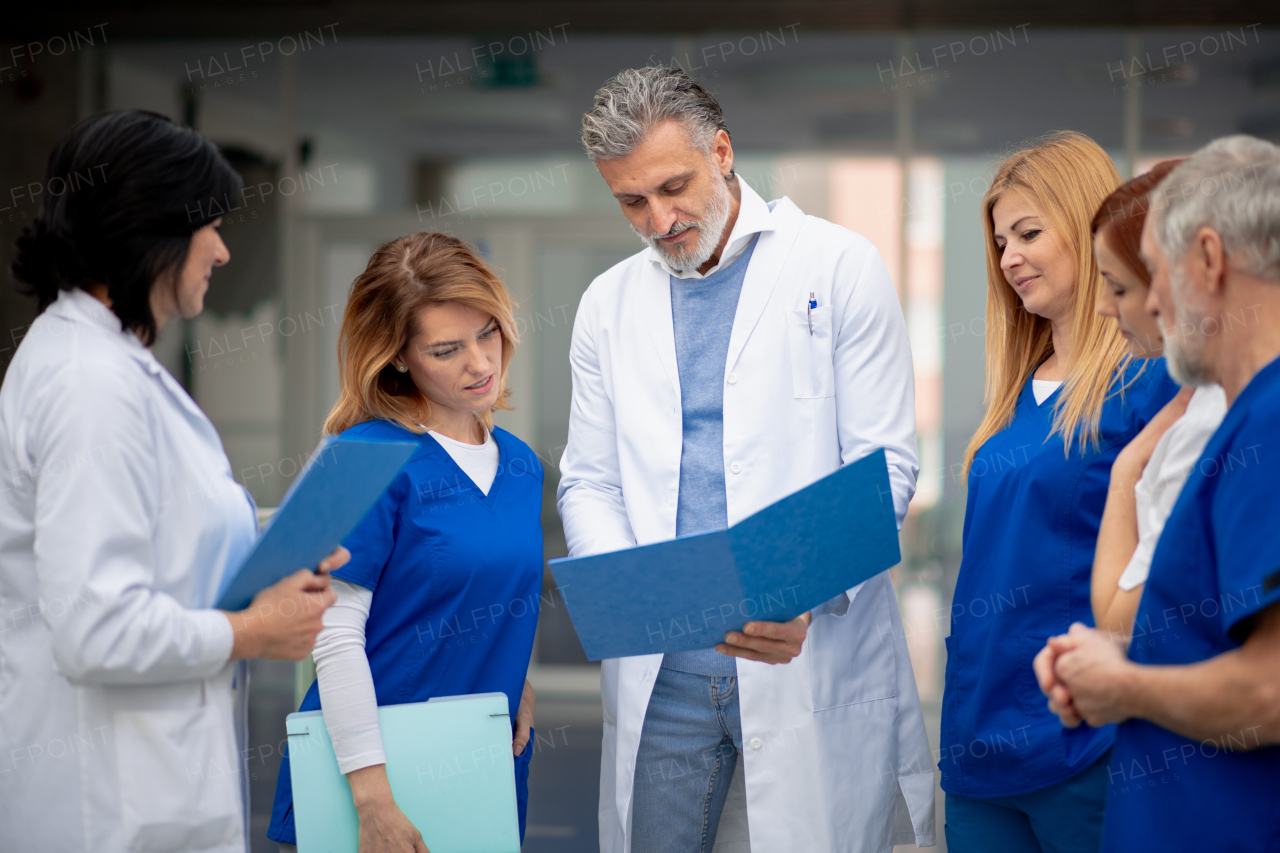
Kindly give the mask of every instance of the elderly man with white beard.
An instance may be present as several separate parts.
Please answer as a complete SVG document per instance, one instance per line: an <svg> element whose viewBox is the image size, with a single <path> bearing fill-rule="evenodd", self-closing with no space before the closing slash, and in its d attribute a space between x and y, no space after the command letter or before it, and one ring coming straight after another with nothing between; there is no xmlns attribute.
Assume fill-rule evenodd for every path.
<svg viewBox="0 0 1280 853"><path fill-rule="evenodd" d="M733 174L734 151L716 99L679 69L651 67L623 71L601 88L583 121L583 145L646 248L598 277L583 296L576 318L571 351L573 402L557 500L571 555L595 554L722 528L878 449L885 449L894 510L901 525L918 474L913 398L913 371L904 320L885 264L867 239L802 212L787 198L767 203ZM934 844L933 767L893 587L883 572L788 623L752 621L739 633L712 622L696 628L723 642L713 649L605 660L601 668L605 724L600 796L600 848L609 853L724 851L887 851L896 843Z"/></svg>
<svg viewBox="0 0 1280 853"><path fill-rule="evenodd" d="M1170 374L1184 384L1219 383L1230 408L1187 481L1156 548L1126 657L1120 641L1078 624L1050 643L1034 662L1042 688L1065 725L1121 723L1112 756L1111 784L1104 826L1104 850L1265 851L1280 848L1280 626L1280 310L1280 148L1249 136L1232 136L1201 149L1156 187L1142 237L1142 254L1153 276L1147 308L1161 319Z"/></svg>

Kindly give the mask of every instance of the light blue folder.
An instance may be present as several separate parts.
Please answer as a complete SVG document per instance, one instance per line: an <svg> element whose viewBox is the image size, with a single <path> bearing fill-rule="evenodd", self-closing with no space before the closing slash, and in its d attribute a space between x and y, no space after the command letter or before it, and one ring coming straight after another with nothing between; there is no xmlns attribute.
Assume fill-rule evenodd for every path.
<svg viewBox="0 0 1280 853"><path fill-rule="evenodd" d="M426 702L379 707L380 726L387 759L386 770L397 805L421 833L431 853L518 853L520 847L510 715L507 696L500 692L430 699ZM298 853L357 853L359 825L348 781L341 775L321 710L289 714L286 718Z"/></svg>
<svg viewBox="0 0 1280 853"><path fill-rule="evenodd" d="M900 562L897 527L884 450L880 449L723 530L589 557L556 559L549 561L576 631L589 660L715 647L730 630L740 630L747 621L788 621Z"/></svg>
<svg viewBox="0 0 1280 853"><path fill-rule="evenodd" d="M286 493L279 508L243 564L225 576L215 607L232 612L246 608L255 594L302 568L315 568L352 531L393 480L397 473L419 445L412 442L369 441L326 436Z"/></svg>

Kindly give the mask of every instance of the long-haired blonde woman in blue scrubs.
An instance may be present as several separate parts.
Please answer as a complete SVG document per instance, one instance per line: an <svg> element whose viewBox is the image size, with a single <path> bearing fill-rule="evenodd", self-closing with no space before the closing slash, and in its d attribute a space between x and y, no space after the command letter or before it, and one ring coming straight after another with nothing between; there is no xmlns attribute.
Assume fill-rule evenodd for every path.
<svg viewBox="0 0 1280 853"><path fill-rule="evenodd" d="M1001 164L983 201L988 280L985 416L965 455L968 488L963 557L953 601L940 745L948 846L951 851L1097 851L1108 779L1105 757L1114 739L1114 727L1065 729L1047 709L1031 666L1048 636L1065 632L1074 620L1091 624L1090 572L1112 464L1118 452L1178 391L1160 359L1133 363L1116 323L1094 311L1102 282L1092 251L1091 221L1101 201L1121 183L1114 165L1097 143L1079 133L1059 133L1009 157Z"/></svg>

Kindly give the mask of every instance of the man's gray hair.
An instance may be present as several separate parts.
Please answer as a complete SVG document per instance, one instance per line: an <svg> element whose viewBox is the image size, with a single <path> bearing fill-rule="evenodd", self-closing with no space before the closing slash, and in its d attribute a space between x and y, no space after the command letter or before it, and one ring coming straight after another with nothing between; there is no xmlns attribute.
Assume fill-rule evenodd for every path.
<svg viewBox="0 0 1280 853"><path fill-rule="evenodd" d="M590 161L623 157L634 151L653 128L664 121L673 120L681 124L695 147L707 155L717 130L727 130L719 104L710 93L678 67L650 66L621 71L596 92L593 105L583 116L581 139Z"/></svg>
<svg viewBox="0 0 1280 853"><path fill-rule="evenodd" d="M1163 179L1151 193L1151 208L1162 213L1152 236L1170 264L1178 263L1189 249L1199 228L1208 226L1218 233L1228 256L1248 274L1269 280L1280 280L1280 147L1245 134L1219 138L1195 153Z"/></svg>

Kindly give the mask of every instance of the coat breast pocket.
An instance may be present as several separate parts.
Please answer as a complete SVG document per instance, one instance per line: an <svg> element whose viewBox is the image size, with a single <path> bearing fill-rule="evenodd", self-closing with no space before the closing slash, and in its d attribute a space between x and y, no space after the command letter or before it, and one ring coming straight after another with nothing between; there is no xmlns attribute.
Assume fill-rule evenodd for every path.
<svg viewBox="0 0 1280 853"><path fill-rule="evenodd" d="M835 394L832 309L829 305L816 308L788 311L786 315L788 342L793 382L794 396L799 399L805 399L829 397Z"/></svg>
<svg viewBox="0 0 1280 853"><path fill-rule="evenodd" d="M239 765L233 735L214 703L205 697L198 707L164 710L117 711L114 716L117 751L117 765L125 848L140 853L168 853L172 851L195 851L238 843L243 831Z"/></svg>

